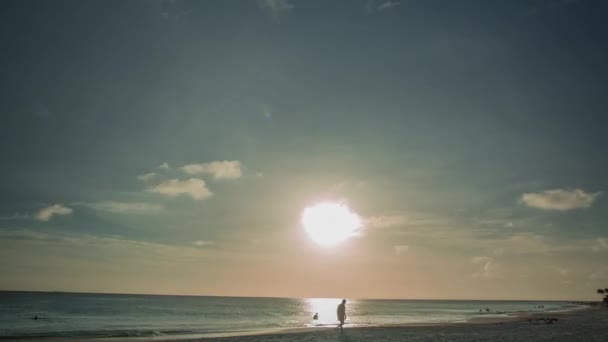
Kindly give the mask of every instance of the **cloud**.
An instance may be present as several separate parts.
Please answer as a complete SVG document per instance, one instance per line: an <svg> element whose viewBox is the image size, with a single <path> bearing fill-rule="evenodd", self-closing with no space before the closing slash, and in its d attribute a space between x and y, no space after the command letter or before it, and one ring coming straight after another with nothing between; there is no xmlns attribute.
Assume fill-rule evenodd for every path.
<svg viewBox="0 0 608 342"><path fill-rule="evenodd" d="M206 246L213 245L214 243L213 241L197 240L195 241L193 241L193 245L203 247L201 246Z"/></svg>
<svg viewBox="0 0 608 342"><path fill-rule="evenodd" d="M239 179L242 175L242 169L240 161L213 161L207 163L191 164L185 165L180 168L184 173L191 175L198 175L207 174L213 176L214 179Z"/></svg>
<svg viewBox="0 0 608 342"><path fill-rule="evenodd" d="M187 180L180 180L176 179L168 180L147 189L147 191L164 195L171 197L176 197L182 195L188 195L197 200L201 200L209 197L214 194L207 188L206 184L203 180L195 178L191 178Z"/></svg>
<svg viewBox="0 0 608 342"><path fill-rule="evenodd" d="M152 172L151 173L147 173L142 175L138 175L137 178L139 180L144 182L148 182L155 178L157 175L156 173Z"/></svg>
<svg viewBox="0 0 608 342"><path fill-rule="evenodd" d="M170 165L166 162L162 162L164 163L160 164L158 168L164 170L168 170L170 169Z"/></svg>
<svg viewBox="0 0 608 342"><path fill-rule="evenodd" d="M589 277L592 280L608 280L608 267L604 267L599 270L591 274Z"/></svg>
<svg viewBox="0 0 608 342"><path fill-rule="evenodd" d="M390 1L386 1L377 6L378 11L388 10L398 6L401 4L399 1L392 1L388 0Z"/></svg>
<svg viewBox="0 0 608 342"><path fill-rule="evenodd" d="M369 217L364 220L364 225L369 228L387 228L401 226L405 225L407 222L407 218L403 215L383 215L379 216L375 216Z"/></svg>
<svg viewBox="0 0 608 342"><path fill-rule="evenodd" d="M36 220L45 222L50 220L56 215L68 215L72 214L73 210L60 204L56 204L49 206L38 211L35 215Z"/></svg>
<svg viewBox="0 0 608 342"><path fill-rule="evenodd" d="M296 7L288 0L258 0L258 4L260 8L270 11L275 18L276 18L289 11Z"/></svg>
<svg viewBox="0 0 608 342"><path fill-rule="evenodd" d="M521 198L521 202L530 207L547 210L557 210L561 211L584 208L590 207L597 199L601 194L601 192L593 193L588 193L580 189L569 190L559 189L554 189L536 193L524 193Z"/></svg>
<svg viewBox="0 0 608 342"><path fill-rule="evenodd" d="M472 275L475 278L487 278L498 277L496 272L497 268L497 264L495 262L494 258L485 256L472 257L471 262L477 265L481 265L481 269L477 272Z"/></svg>
<svg viewBox="0 0 608 342"><path fill-rule="evenodd" d="M401 3L400 1L387 0L383 1L373 0L368 0L366 3L366 8L367 12L371 13L383 11L392 9L402 4Z"/></svg>
<svg viewBox="0 0 608 342"><path fill-rule="evenodd" d="M114 213L121 213L144 214L151 214L159 212L165 208L159 204L140 202L130 202L108 201L101 201L99 202L83 204L86 206L96 210Z"/></svg>
<svg viewBox="0 0 608 342"><path fill-rule="evenodd" d="M396 255L401 255L409 251L409 246L407 245L397 245L393 246L394 251Z"/></svg>
<svg viewBox="0 0 608 342"><path fill-rule="evenodd" d="M598 252L604 250L608 250L608 238L597 238L594 245L591 247L593 251Z"/></svg>

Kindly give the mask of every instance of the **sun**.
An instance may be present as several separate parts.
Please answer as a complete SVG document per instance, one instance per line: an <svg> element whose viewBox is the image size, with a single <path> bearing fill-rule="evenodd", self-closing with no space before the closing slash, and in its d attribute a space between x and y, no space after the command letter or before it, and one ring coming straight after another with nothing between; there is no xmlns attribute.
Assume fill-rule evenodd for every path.
<svg viewBox="0 0 608 342"><path fill-rule="evenodd" d="M301 223L307 233L312 240L318 244L324 246L333 246L353 236L362 226L361 218L346 205L332 202L322 202L304 209L301 216Z"/></svg>

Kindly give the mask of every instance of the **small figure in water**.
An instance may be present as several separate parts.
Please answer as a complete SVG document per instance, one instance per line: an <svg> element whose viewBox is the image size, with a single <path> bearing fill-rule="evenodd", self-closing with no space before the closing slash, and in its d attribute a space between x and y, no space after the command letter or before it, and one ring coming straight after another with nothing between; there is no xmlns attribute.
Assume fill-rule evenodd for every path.
<svg viewBox="0 0 608 342"><path fill-rule="evenodd" d="M345 320L346 316L345 309L346 299L343 299L341 303L341 304L338 305L337 310L337 316L340 323L338 326L341 330L342 333L343 331L343 327Z"/></svg>
<svg viewBox="0 0 608 342"><path fill-rule="evenodd" d="M36 320L38 320L38 316L36 314L33 319Z"/></svg>
<svg viewBox="0 0 608 342"><path fill-rule="evenodd" d="M488 308L484 309L487 311L485 312L490 312L490 309Z"/></svg>
<svg viewBox="0 0 608 342"><path fill-rule="evenodd" d="M318 313L315 313L313 317L313 320L316 320L314 321L318 320Z"/></svg>

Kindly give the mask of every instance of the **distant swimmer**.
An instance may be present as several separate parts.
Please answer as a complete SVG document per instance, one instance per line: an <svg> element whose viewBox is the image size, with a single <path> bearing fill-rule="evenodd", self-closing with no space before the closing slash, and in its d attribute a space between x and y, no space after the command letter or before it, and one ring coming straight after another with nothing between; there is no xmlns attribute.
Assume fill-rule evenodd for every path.
<svg viewBox="0 0 608 342"><path fill-rule="evenodd" d="M318 313L315 313L313 317L313 320L316 320L314 321L318 320Z"/></svg>
<svg viewBox="0 0 608 342"><path fill-rule="evenodd" d="M345 309L346 299L343 299L341 303L341 304L338 305L337 310L337 317L340 323L338 326L341 330L342 333L343 331L343 326L346 318L346 314Z"/></svg>

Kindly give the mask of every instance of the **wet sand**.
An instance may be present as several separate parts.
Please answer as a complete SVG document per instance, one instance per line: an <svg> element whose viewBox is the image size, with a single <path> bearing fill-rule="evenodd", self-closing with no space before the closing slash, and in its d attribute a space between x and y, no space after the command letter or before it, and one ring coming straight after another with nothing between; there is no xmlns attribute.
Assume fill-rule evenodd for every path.
<svg viewBox="0 0 608 342"><path fill-rule="evenodd" d="M403 341L414 342L427 342L450 341L454 342L475 341L494 341L498 342L515 341L525 342L530 341L579 342L608 341L608 308L590 307L591 308L565 313L547 313L514 317L510 318L505 321L478 320L471 322L442 325L438 324L418 326L368 327L346 328L342 334L337 328L317 329L313 331L280 333L276 333L264 335L198 339L197 341L240 342L265 341L274 342L335 342L353 342L366 341L389 342ZM545 317L559 319L552 324L528 320Z"/></svg>

